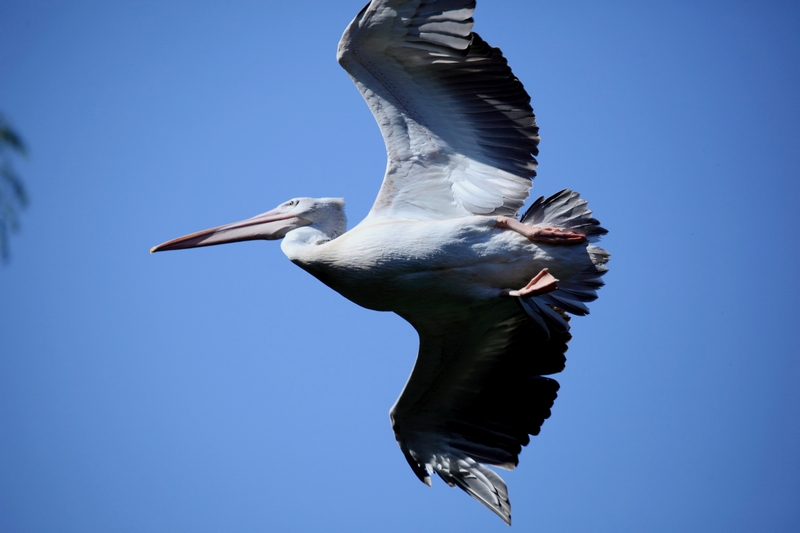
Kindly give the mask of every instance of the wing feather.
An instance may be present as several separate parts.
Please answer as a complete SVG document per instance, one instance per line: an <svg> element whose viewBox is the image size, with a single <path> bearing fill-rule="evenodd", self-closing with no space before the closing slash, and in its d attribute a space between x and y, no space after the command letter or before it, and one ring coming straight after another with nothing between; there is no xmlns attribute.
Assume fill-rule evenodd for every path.
<svg viewBox="0 0 800 533"><path fill-rule="evenodd" d="M387 169L381 189L369 215L391 218L441 219L472 215L515 215L527 197L535 173L538 138L538 130L528 94L512 72L499 49L491 47L472 31L475 1L459 0L372 0L347 28L339 44L338 60L350 75L375 116L387 148Z"/></svg>
<svg viewBox="0 0 800 533"><path fill-rule="evenodd" d="M546 312L558 315L559 327L539 326L514 300L508 299L425 317L406 317L420 334L420 352L409 382L390 413L396 438L408 461L421 480L430 485L430 476L434 471L451 486L459 486L510 523L510 505L505 484L486 464L510 470L516 466L521 448L529 443L529 435L537 435L554 402L558 388L557 381L544 376L560 372L564 368L567 343L571 337L566 317L548 308ZM548 314L544 320L549 322L554 319Z"/></svg>

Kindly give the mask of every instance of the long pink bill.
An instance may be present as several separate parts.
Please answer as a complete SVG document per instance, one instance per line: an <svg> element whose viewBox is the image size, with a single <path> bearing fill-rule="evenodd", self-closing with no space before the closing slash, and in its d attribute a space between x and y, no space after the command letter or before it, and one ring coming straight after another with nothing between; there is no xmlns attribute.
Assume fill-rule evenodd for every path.
<svg viewBox="0 0 800 533"><path fill-rule="evenodd" d="M273 240L283 238L288 231L309 224L300 218L277 210L273 210L245 220L205 230L177 238L151 248L151 253L216 245L251 240Z"/></svg>

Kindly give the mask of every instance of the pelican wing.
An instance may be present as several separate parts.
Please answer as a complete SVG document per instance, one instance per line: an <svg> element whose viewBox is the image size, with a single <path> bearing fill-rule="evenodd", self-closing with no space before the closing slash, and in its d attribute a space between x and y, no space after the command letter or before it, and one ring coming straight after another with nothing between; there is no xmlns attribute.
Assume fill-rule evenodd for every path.
<svg viewBox="0 0 800 533"><path fill-rule="evenodd" d="M564 368L567 343L571 338L566 316L547 307L545 311L525 309L510 298L466 309L458 309L423 317L406 317L420 334L420 348L417 361L408 382L390 414L396 438L408 462L421 481L431 485L430 476L434 471L451 486L458 486L477 499L510 524L510 506L505 482L486 464L510 470L516 466L521 448L529 443L529 435L537 435L553 404L559 385L555 380L543 376L560 372Z"/></svg>
<svg viewBox="0 0 800 533"><path fill-rule="evenodd" d="M527 197L535 174L538 130L529 97L520 81L515 77L499 49L491 47L472 31L475 2L467 0L372 0L345 30L338 49L338 60L350 75L369 106L380 128L386 145L388 160L383 184L369 215L393 218L442 219L471 215L515 215Z"/></svg>

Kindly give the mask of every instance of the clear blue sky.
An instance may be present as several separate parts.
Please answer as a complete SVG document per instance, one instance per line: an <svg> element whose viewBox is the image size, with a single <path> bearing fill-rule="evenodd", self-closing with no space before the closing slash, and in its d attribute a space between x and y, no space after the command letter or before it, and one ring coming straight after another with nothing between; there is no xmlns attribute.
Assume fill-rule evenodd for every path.
<svg viewBox="0 0 800 533"><path fill-rule="evenodd" d="M418 483L394 441L387 414L404 383L416 354L416 334L400 318L357 308L287 261L275 243L255 242L150 256L149 247L185 233L255 215L293 196L344 196L352 225L367 214L386 165L382 141L367 107L335 60L336 42L363 2L132 2L4 0L0 5L0 108L28 141L31 156L16 163L33 199L12 244L12 259L0 272L0 530L10 532L508 531L499 519L469 497L435 479L433 489ZM602 244L613 254L606 285L590 316L573 320L573 339L553 416L523 453L519 469L507 474L516 531L567 532L602 531L800 531L800 332L797 225L800 184L800 3L787 1L553 2L479 0L475 30L504 53L531 95L543 137L534 197L569 187L581 192L610 233Z"/></svg>

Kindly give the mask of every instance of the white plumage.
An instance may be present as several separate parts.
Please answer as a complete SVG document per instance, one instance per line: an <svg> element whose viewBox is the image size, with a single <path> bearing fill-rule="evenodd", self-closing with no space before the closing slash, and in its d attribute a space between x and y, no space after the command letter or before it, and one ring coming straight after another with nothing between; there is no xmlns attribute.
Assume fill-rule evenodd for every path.
<svg viewBox="0 0 800 533"><path fill-rule="evenodd" d="M420 335L420 351L411 376L390 414L395 436L412 470L428 485L434 472L452 486L459 486L510 524L510 506L505 482L486 464L510 470L518 464L518 455L549 415L559 384L546 376L563 370L569 333L568 314L585 315L601 284L609 254L592 244L605 232L576 193L566 190L536 201L519 222L513 219L527 197L535 173L538 130L528 96L500 53L472 32L473 0L372 0L346 29L338 47L338 60L349 73L376 118L387 146L387 171L377 199L366 219L348 232L341 198L297 198L251 219L185 236L153 248L156 252L256 239L283 239L281 247L289 259L350 300L367 308L397 313L413 325Z"/></svg>

